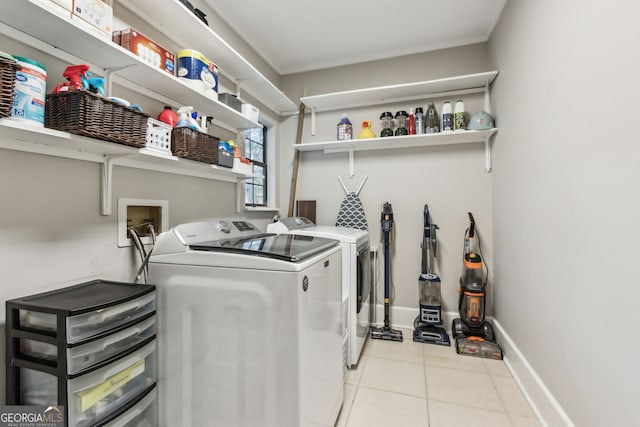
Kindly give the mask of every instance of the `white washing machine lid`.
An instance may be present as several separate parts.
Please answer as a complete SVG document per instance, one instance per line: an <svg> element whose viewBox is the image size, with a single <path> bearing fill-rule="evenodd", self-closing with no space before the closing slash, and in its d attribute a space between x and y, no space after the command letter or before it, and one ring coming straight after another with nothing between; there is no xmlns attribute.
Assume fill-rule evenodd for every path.
<svg viewBox="0 0 640 427"><path fill-rule="evenodd" d="M231 218L219 218L206 221L177 225L170 230L159 235L151 257L151 262L156 261L160 255L191 253L217 253L234 254L240 256L264 257L282 261L295 262L302 261L338 245L338 241L320 237L289 235L279 235L268 233L264 233L245 219Z"/></svg>
<svg viewBox="0 0 640 427"><path fill-rule="evenodd" d="M256 256L261 256L293 262L304 260L314 255L327 250L337 245L338 241L321 237L294 235L259 234L249 237L234 238L205 242L189 245L189 249L196 251L221 252L232 253Z"/></svg>

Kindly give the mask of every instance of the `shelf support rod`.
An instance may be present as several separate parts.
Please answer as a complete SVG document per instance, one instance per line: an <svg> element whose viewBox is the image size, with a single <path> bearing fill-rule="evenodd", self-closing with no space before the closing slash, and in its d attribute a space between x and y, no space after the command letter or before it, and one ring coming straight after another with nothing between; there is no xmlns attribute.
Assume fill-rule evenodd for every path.
<svg viewBox="0 0 640 427"><path fill-rule="evenodd" d="M311 110L311 135L314 136L316 135L316 107L312 107Z"/></svg>
<svg viewBox="0 0 640 427"><path fill-rule="evenodd" d="M487 81L485 85L484 92L484 111L489 114L491 114L490 94L489 85L489 81Z"/></svg>
<svg viewBox="0 0 640 427"><path fill-rule="evenodd" d="M492 169L491 143L491 135L487 135L485 138L484 144L485 152L485 169L487 173L490 173Z"/></svg>
<svg viewBox="0 0 640 427"><path fill-rule="evenodd" d="M242 80L238 79L236 79L235 84L236 82L235 94L237 98L240 98L241 96L242 84Z"/></svg>
<svg viewBox="0 0 640 427"><path fill-rule="evenodd" d="M354 169L354 149L352 145L351 145L348 152L349 154L349 167L350 177L353 178L355 174Z"/></svg>

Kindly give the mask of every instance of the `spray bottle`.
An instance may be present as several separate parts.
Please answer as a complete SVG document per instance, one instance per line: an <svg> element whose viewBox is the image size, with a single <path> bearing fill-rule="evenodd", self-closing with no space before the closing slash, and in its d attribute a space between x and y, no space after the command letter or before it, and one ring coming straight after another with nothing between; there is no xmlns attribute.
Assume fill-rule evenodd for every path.
<svg viewBox="0 0 640 427"><path fill-rule="evenodd" d="M105 94L104 88L105 80L103 77L93 77L85 78L83 75L82 80L84 88L92 93L95 93L104 96ZM87 76L91 76L90 72L87 72Z"/></svg>
<svg viewBox="0 0 640 427"><path fill-rule="evenodd" d="M88 73L89 67L87 64L81 64L77 65L72 65L67 67L63 73L63 75L70 83L70 88L73 90L80 90L84 88L83 81L82 82L83 77L88 78L87 71Z"/></svg>
<svg viewBox="0 0 640 427"><path fill-rule="evenodd" d="M178 120L175 127L188 127L197 131L201 131L200 127L198 126L196 121L191 116L193 110L193 106L184 106L179 108L177 112L178 116Z"/></svg>

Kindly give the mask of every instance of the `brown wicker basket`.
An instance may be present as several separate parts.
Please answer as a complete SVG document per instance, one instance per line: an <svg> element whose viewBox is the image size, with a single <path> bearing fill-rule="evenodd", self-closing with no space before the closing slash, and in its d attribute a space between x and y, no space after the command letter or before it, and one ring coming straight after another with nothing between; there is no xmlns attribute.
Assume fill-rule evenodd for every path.
<svg viewBox="0 0 640 427"><path fill-rule="evenodd" d="M46 95L45 118L45 126L54 129L140 148L146 146L146 136L148 115L133 109L86 91L72 91Z"/></svg>
<svg viewBox="0 0 640 427"><path fill-rule="evenodd" d="M186 127L179 127L172 130L171 141L172 151L174 155L183 158L211 164L218 164L218 138Z"/></svg>
<svg viewBox="0 0 640 427"><path fill-rule="evenodd" d="M16 61L6 58L0 56L0 118L11 116L11 110L12 106L16 72L21 67Z"/></svg>

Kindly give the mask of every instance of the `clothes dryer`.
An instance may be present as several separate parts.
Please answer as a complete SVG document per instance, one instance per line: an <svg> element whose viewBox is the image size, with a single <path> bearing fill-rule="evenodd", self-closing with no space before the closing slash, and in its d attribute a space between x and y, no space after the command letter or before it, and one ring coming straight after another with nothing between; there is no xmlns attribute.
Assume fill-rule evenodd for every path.
<svg viewBox="0 0 640 427"><path fill-rule="evenodd" d="M159 389L159 417L161 426L261 426L270 427L333 426L343 401L342 354L342 338L340 332L341 273L341 256L338 241L314 237L263 233L248 221L236 219L217 219L208 221L179 225L159 236L149 263L150 282L157 286L158 299Z"/></svg>
<svg viewBox="0 0 640 427"><path fill-rule="evenodd" d="M310 236L321 237L338 240L342 250L342 285L343 299L346 306L343 312L346 331L345 344L345 365L349 368L358 363L364 344L369 334L371 323L373 306L370 300L372 285L372 277L370 251L370 241L368 231L344 227L316 225L305 217L288 217L267 225L267 231L277 233L293 234L301 236Z"/></svg>

